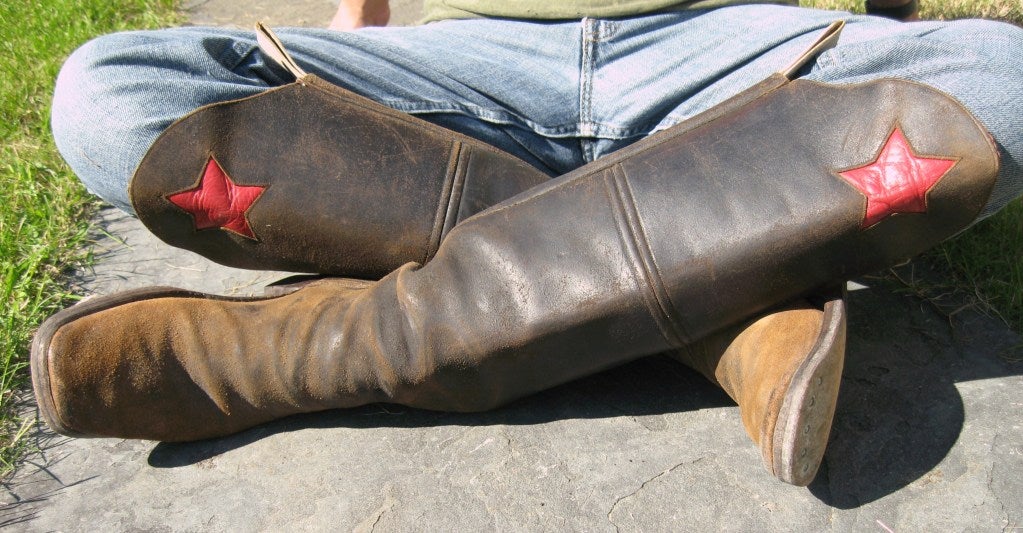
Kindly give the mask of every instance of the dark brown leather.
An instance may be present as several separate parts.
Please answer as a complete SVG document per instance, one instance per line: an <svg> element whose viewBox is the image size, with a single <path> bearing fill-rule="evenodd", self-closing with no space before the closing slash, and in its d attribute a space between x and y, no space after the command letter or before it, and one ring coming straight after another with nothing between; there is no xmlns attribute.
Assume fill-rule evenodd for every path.
<svg viewBox="0 0 1023 533"><path fill-rule="evenodd" d="M772 79L703 116L512 198L453 227L428 265L407 264L375 283L357 289L328 279L278 298L247 303L197 296L126 295L117 301L101 300L80 312L72 308L49 319L37 337L32 356L36 392L44 415L59 431L181 441L225 434L284 414L377 401L456 411L484 409L642 356L675 348L806 292L901 261L968 226L985 202L997 173L997 152L984 131L962 107L937 91L895 79L845 87ZM865 198L838 173L874 161L896 124L920 153L956 159L956 164L927 192L928 213L892 215L864 230Z"/></svg>
<svg viewBox="0 0 1023 533"><path fill-rule="evenodd" d="M205 106L175 122L154 142L132 179L129 192L137 215L150 231L169 244L194 251L217 262L235 267L378 278L409 261L424 262L433 256L442 238L457 222L550 178L545 174L514 157L481 142L386 107L309 75L300 81L244 99ZM266 187L245 213L252 235L216 228L198 229L192 214L170 201L169 196L200 186L204 169L212 156L236 185Z"/></svg>
<svg viewBox="0 0 1023 533"><path fill-rule="evenodd" d="M759 86L768 92L750 104L728 112L721 110L706 125L674 134L672 129L552 182L549 187L562 187L602 172L611 196L618 198L622 232L635 240L642 274L652 287L651 308L669 339L681 344L704 336L724 324L733 324L770 306L821 287L829 280L843 280L897 264L959 232L973 222L989 196L998 171L998 150L984 129L958 102L926 86L901 80L883 80L859 85L833 86L802 80L786 83L777 76ZM897 125L919 153L954 159L957 163L927 192L927 213L896 214L864 230L866 197L838 174L876 160L883 144Z"/></svg>

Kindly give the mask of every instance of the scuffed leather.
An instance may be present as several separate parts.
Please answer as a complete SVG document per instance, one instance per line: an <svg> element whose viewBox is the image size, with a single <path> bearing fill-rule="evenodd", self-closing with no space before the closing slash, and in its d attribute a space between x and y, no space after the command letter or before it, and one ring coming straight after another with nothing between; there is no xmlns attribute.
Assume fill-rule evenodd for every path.
<svg viewBox="0 0 1023 533"><path fill-rule="evenodd" d="M950 98L918 84L889 80L838 88L776 76L705 114L485 210L452 228L428 264L407 263L378 282L359 288L333 280L318 282L276 299L240 302L201 296L143 294L128 303L66 310L47 321L33 348L33 370L42 413L56 427L80 433L165 440L187 440L227 434L286 414L382 401L439 410L480 410L643 356L675 348L814 289L899 262L965 228L983 207L997 173L997 153L990 139L968 113ZM865 198L837 174L870 159L897 122L918 151L960 159L929 192L927 213L891 216L864 230Z"/></svg>
<svg viewBox="0 0 1023 533"><path fill-rule="evenodd" d="M634 206L638 248L644 251L652 285L664 294L657 304L671 335L687 342L796 296L806 294L832 280L845 280L899 263L957 233L974 221L987 199L997 176L998 154L993 142L976 120L956 100L925 86L901 80L882 80L865 84L834 86L801 80L779 85L752 104L674 137L668 129L662 142L633 147L597 162L619 177ZM837 174L871 160L897 123L918 152L959 160L927 193L927 213L893 215L866 229L862 228L867 199ZM558 183L585 178L576 172Z"/></svg>
<svg viewBox="0 0 1023 533"><path fill-rule="evenodd" d="M813 478L826 445L844 359L846 318L843 294L826 294L827 300L821 305L802 300L772 311L749 322L723 330L700 341L666 354L693 368L718 385L738 404L742 422L749 436L759 446L767 469L782 478L787 482L805 485ZM777 449L791 438L792 420L814 409L827 413L815 433L796 431L797 440L818 453L810 457L799 454L802 449ZM808 460L812 465L806 472L785 470L782 463L797 463ZM807 382L815 386L817 394L803 396ZM816 384L818 379L829 381L826 386ZM779 418L786 419L779 427ZM836 394L818 394L829 391ZM779 455L786 460L777 461Z"/></svg>
<svg viewBox="0 0 1023 533"><path fill-rule="evenodd" d="M424 262L434 254L443 236L454 224L504 199L548 180L548 176L518 159L481 142L383 106L308 74L300 81L252 97L203 107L175 122L153 143L130 182L129 193L138 217L152 233L169 244L193 251L222 264L243 268L305 272L377 279L408 261ZM238 187L267 187L228 231L208 225L170 199L198 187L212 156ZM239 220L247 221L251 233L245 231Z"/></svg>

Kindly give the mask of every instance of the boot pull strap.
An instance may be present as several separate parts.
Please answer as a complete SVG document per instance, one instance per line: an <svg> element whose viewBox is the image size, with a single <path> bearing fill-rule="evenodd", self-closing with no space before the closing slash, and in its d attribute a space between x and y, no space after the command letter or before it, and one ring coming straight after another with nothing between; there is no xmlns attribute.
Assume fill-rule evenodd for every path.
<svg viewBox="0 0 1023 533"><path fill-rule="evenodd" d="M257 22L255 27L257 42L262 53L292 74L298 80L300 80L308 74L294 60L286 50L280 40L272 30L261 22Z"/></svg>
<svg viewBox="0 0 1023 533"><path fill-rule="evenodd" d="M798 71L824 51L833 47L837 44L841 32L845 25L845 20L834 21L828 28L826 28L820 38L816 41L791 64L780 72L782 75L791 80L795 77Z"/></svg>

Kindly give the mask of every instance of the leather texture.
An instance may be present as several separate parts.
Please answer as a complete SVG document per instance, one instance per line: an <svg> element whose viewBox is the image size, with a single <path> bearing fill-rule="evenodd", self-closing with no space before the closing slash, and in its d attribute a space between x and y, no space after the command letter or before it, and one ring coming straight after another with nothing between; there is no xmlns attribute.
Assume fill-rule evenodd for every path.
<svg viewBox="0 0 1023 533"><path fill-rule="evenodd" d="M479 141L388 108L308 74L298 82L240 100L205 106L175 122L155 141L134 174L128 191L137 215L150 231L172 246L191 250L219 263L242 268L304 272L377 279L409 261L425 262L435 253L444 235L459 221L550 178L521 160Z"/></svg>
<svg viewBox="0 0 1023 533"><path fill-rule="evenodd" d="M41 411L51 426L62 432L163 440L189 440L227 434L286 414L375 402L393 402L420 408L459 411L487 409L514 399L642 356L677 348L812 290L901 261L965 228L983 207L997 173L997 153L989 137L959 104L932 89L895 79L838 88L776 76L705 114L478 213L452 228L428 264L407 263L377 282L354 288L347 282L326 279L279 298L243 301L156 291L102 299L60 312L45 323L32 348L33 376ZM927 193L927 213L893 214L864 229L867 198L838 174L874 162L896 124L917 152L957 160Z"/></svg>
<svg viewBox="0 0 1023 533"><path fill-rule="evenodd" d="M633 146L596 162L621 196L622 232L633 237L641 254L642 271L657 295L650 307L660 316L666 336L686 343L769 307L825 285L828 280L843 280L905 261L964 229L974 220L990 194L998 169L998 149L977 121L960 104L933 89L910 82L889 79L858 85L832 86L801 80L786 83L780 80L756 101L675 136L671 130L641 146ZM864 229L868 198L838 174L874 162L897 125L918 153L957 161L926 193L927 213L895 213ZM554 186L584 178L577 172L559 179Z"/></svg>

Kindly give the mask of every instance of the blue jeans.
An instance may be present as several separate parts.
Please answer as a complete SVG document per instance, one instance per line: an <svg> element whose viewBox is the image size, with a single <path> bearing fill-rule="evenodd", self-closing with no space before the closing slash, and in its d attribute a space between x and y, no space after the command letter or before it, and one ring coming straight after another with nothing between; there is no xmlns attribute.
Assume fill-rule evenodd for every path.
<svg viewBox="0 0 1023 533"><path fill-rule="evenodd" d="M970 109L994 136L1002 152L1002 166L996 188L981 217L990 215L1023 192L1023 30L1006 24L984 21L902 23L844 13L768 5L754 5L619 19L544 23L502 20L445 21L410 28L370 28L348 34L318 29L282 29L277 33L303 69L384 104L484 140L557 176L707 109L790 64L834 19L849 21L838 47L822 54L802 77L841 85L885 77L915 80L948 93ZM151 143L172 121L202 105L248 96L293 80L259 54L253 33L227 29L189 27L157 31L114 34L87 43L70 57L58 78L51 122L58 148L88 189L130 213L126 184Z"/></svg>

